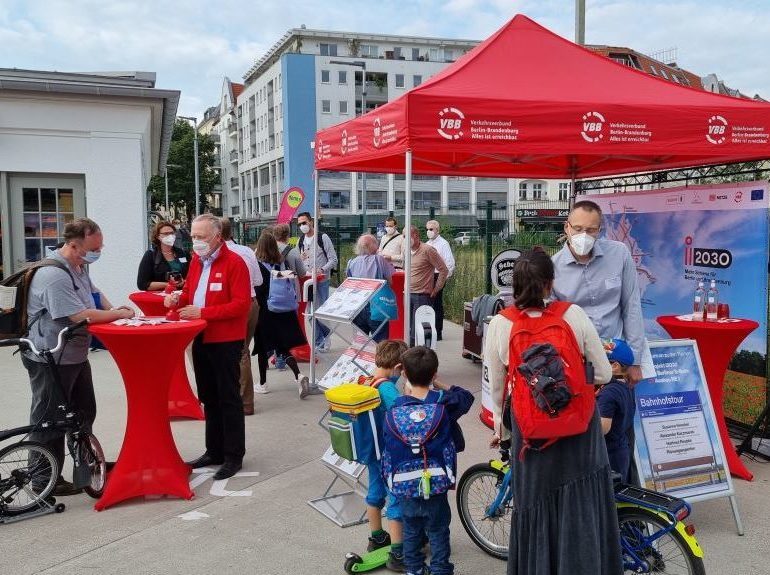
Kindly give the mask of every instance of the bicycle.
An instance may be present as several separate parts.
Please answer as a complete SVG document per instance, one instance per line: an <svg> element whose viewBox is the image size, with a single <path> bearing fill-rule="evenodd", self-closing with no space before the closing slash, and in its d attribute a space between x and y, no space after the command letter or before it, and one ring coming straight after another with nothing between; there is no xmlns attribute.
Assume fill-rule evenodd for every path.
<svg viewBox="0 0 770 575"><path fill-rule="evenodd" d="M54 356L65 347L76 331L86 325L88 321L84 320L59 332L56 347L49 350L38 350L30 339L16 338L0 341L0 347L17 346L20 351L28 351L44 360L52 371L54 382L62 393L63 403L57 407L57 418L45 419L32 424L0 431L0 443L21 435L21 440L0 449L0 523L41 514L64 511L64 504L56 502L51 496L60 472L60 465L51 449L43 443L29 438L30 434L40 429L65 432L67 450L73 460L73 482L76 488L82 488L92 498L100 498L106 482L106 463L102 448L97 439L92 433L83 430L80 415L68 405L63 390L57 363Z"/></svg>
<svg viewBox="0 0 770 575"><path fill-rule="evenodd" d="M614 479L614 491L620 530L620 539L625 573L647 573L704 575L703 553L694 535L694 527L683 522L691 512L691 506L684 500L646 489L622 483L617 475ZM459 517L464 528L476 545L489 555L507 561L512 512L514 508L511 467L507 460L508 450L501 450L501 459L474 465L464 472L457 485L456 503Z"/></svg>

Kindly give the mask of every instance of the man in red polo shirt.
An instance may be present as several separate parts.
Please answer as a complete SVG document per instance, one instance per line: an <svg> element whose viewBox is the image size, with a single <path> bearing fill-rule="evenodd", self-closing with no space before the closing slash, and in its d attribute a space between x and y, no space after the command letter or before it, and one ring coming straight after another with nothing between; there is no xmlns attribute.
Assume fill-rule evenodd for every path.
<svg viewBox="0 0 770 575"><path fill-rule="evenodd" d="M206 450L202 456L189 463L193 468L217 465L222 465L214 476L215 480L229 478L241 469L245 448L245 423L239 384L239 364L244 341L252 293L248 269L242 258L230 250L223 241L221 220L210 214L203 214L194 219L191 229L194 254L181 296L169 295L166 299L166 306L178 305L180 319L205 319L208 323L206 329L193 341L193 361L198 394L205 408L206 426L205 436Z"/></svg>

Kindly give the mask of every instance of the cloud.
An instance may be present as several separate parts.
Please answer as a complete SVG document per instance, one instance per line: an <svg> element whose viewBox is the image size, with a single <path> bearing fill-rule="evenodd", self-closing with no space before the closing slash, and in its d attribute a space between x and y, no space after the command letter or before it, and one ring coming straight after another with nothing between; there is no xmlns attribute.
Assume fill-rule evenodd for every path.
<svg viewBox="0 0 770 575"><path fill-rule="evenodd" d="M67 71L134 70L156 71L158 87L182 89L181 114L200 116L205 108L218 102L222 79L225 75L236 81L289 29L303 25L318 29L447 37L484 40L517 13L524 13L560 35L571 39L574 31L574 3L556 0L424 0L377 2L365 5L347 0L320 5L314 0L289 0L282 2L247 2L240 0L223 0L215 4L201 0L6 0L0 3L0 66ZM763 32L770 28L770 5L759 3L736 3L709 1L592 0L587 3L586 34L587 42L628 46L646 53L677 46L680 66L702 75L714 72L729 85L751 95L757 92L770 99L770 37Z"/></svg>

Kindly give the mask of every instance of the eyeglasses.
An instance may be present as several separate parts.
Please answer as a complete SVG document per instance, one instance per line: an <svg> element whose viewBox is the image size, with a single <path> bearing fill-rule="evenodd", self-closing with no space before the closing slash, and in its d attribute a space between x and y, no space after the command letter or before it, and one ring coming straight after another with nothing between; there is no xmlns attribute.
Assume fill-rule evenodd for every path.
<svg viewBox="0 0 770 575"><path fill-rule="evenodd" d="M425 229L427 229L427 231L436 231L436 228L429 227Z"/></svg>
<svg viewBox="0 0 770 575"><path fill-rule="evenodd" d="M590 235L594 235L599 233L601 227L590 227L576 226L572 225L568 220L567 223L575 232L580 233L584 232Z"/></svg>

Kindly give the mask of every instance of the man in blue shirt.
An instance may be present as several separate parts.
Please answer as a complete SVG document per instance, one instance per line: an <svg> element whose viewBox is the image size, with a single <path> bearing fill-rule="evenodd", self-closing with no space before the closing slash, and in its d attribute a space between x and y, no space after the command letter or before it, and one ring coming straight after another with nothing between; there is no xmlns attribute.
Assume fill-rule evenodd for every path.
<svg viewBox="0 0 770 575"><path fill-rule="evenodd" d="M633 386L644 377L655 377L649 357L649 369L642 373L642 361L647 369L649 351L645 337L636 267L628 249L623 243L598 237L601 230L602 214L600 207L594 202L584 200L576 202L564 225L567 240L563 248L552 258L555 268L553 295L557 300L570 302L581 307L592 321L602 339L620 338L626 341L633 352L634 360L627 370L627 380Z"/></svg>

